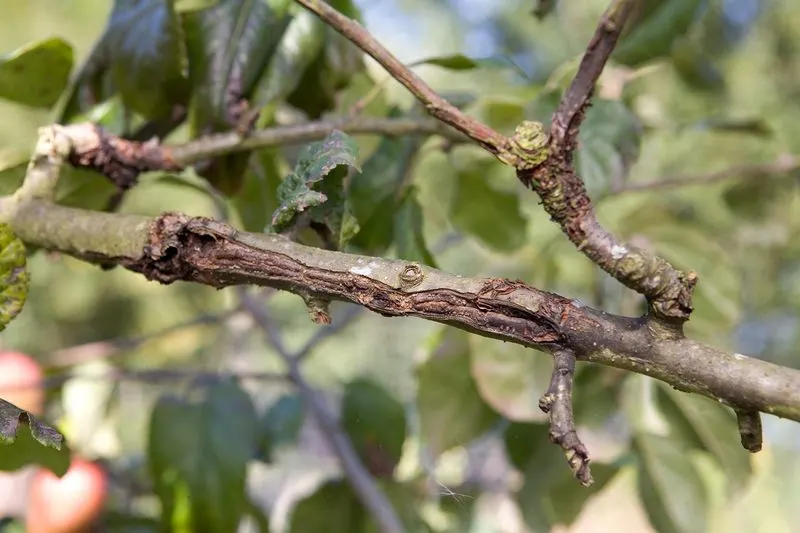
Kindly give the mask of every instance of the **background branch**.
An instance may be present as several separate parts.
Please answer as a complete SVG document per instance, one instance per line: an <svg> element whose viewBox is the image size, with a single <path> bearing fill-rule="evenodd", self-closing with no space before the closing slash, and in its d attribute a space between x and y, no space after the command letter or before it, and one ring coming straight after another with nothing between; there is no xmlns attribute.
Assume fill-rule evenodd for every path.
<svg viewBox="0 0 800 533"><path fill-rule="evenodd" d="M246 289L240 288L239 295L243 307L252 317L264 334L266 342L273 347L286 364L289 379L298 389L337 457L345 474L357 497L374 518L382 533L403 533L405 530L392 505L360 459L352 443L324 402L303 377L300 367L300 357L290 354L284 345L279 332L271 321L264 305L247 293Z"/></svg>
<svg viewBox="0 0 800 533"><path fill-rule="evenodd" d="M745 179L760 179L784 175L800 170L800 157L792 155L784 155L774 161L765 163L737 165L718 171L702 174L667 176L648 181L627 183L612 192L611 195L615 195L639 192L657 191L699 185L708 185L730 180Z"/></svg>

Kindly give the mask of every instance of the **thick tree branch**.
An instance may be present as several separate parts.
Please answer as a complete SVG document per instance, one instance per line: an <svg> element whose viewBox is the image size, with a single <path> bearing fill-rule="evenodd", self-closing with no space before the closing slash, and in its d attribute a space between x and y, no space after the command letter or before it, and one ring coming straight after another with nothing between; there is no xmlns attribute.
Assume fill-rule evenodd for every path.
<svg viewBox="0 0 800 533"><path fill-rule="evenodd" d="M422 266L420 283L411 288L401 279L409 264L403 261L354 255L303 246L277 235L245 233L213 220L169 214L153 219L148 217L91 212L32 200L10 212L4 211L0 200L0 218L9 223L20 238L29 244L60 251L91 262L120 265L164 284L184 280L220 287L249 283L355 303L386 316L414 316L443 323L472 332L550 352L562 349L571 350L577 359L607 365L655 377L685 392L698 393L744 411L760 411L800 422L800 372L739 354L730 354L692 340L665 335L645 319L609 315L577 302L521 283L500 279L466 278Z"/></svg>

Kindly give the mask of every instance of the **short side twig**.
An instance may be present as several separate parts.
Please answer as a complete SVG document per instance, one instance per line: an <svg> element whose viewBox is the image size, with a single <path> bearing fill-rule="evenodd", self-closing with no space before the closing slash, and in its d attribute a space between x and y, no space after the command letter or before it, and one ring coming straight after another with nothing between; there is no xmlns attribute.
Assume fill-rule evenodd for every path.
<svg viewBox="0 0 800 533"><path fill-rule="evenodd" d="M738 427L742 446L750 452L755 453L761 450L763 442L763 435L761 418L759 411L753 411L736 409L735 411L737 418Z"/></svg>
<svg viewBox="0 0 800 533"><path fill-rule="evenodd" d="M550 429L549 433L551 441L561 447L574 474L581 484L588 487L593 483L590 468L590 459L587 449L578 436L575 426L572 401L572 391L576 360L574 353L570 350L560 350L553 353L554 367L549 387L539 402L540 409L549 414L550 424Z"/></svg>

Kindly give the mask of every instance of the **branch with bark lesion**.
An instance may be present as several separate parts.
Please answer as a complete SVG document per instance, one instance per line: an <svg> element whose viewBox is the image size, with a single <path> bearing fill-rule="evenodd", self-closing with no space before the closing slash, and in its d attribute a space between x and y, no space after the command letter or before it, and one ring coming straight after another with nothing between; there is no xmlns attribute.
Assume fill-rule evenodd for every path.
<svg viewBox="0 0 800 533"><path fill-rule="evenodd" d="M518 178L540 194L544 207L578 249L620 282L649 298L650 314L638 319L610 315L522 283L495 279L463 278L422 266L413 286L403 279L409 263L309 248L275 235L247 234L218 221L171 213L155 218L89 212L52 205L42 196L24 193L0 200L0 216L27 242L101 264L122 266L160 282L191 281L218 287L246 284L269 286L304 295L353 302L385 316L414 316L447 324L481 335L506 340L554 354L554 378L541 406L550 412L553 440L562 446L579 480L589 482L588 454L575 433L571 412L571 369L578 360L610 365L661 379L679 389L708 396L736 409L743 445L754 452L761 442L759 411L800 421L800 372L715 349L685 338L681 326L691 316L691 297L697 276L679 271L662 258L619 241L599 224L583 183L571 164L579 129L591 100L594 86L617 41L632 4L631 0L615 0L604 16L586 52L577 75L553 118L544 151L526 155L516 150L525 139L508 138L453 107L383 47L359 25L321 1L297 0L373 57L411 91L437 121L351 118L270 129L243 136L235 132L204 138L182 146L124 142L87 125L57 126L71 144L60 144L54 159L38 151L31 166L46 172L40 176L57 176L58 166L66 161L127 178L126 171L174 169L220 154L319 138L336 128L350 133L435 134L461 140L468 138L516 169Z"/></svg>

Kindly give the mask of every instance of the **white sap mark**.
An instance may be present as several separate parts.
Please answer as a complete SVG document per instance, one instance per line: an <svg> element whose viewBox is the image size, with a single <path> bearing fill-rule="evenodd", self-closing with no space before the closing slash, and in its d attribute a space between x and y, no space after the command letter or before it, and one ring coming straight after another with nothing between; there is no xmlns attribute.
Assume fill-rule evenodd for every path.
<svg viewBox="0 0 800 533"><path fill-rule="evenodd" d="M368 265L368 267L373 268L377 268L381 265L375 261L371 261Z"/></svg>
<svg viewBox="0 0 800 533"><path fill-rule="evenodd" d="M364 260L363 258L358 258L356 262L359 264L363 264Z"/></svg>
<svg viewBox="0 0 800 533"><path fill-rule="evenodd" d="M351 268L350 268L349 272L355 274L365 276L370 276L372 273L372 268L369 267L371 266L361 267L355 266Z"/></svg>
<svg viewBox="0 0 800 533"><path fill-rule="evenodd" d="M738 353L734 353L733 356L735 359L740 360L744 360L749 359L749 357L743 354Z"/></svg>
<svg viewBox="0 0 800 533"><path fill-rule="evenodd" d="M628 253L628 249L624 246L620 245L614 245L611 250L611 254L613 259L618 260L624 257Z"/></svg>
<svg viewBox="0 0 800 533"><path fill-rule="evenodd" d="M574 307L579 308L585 307L585 304L578 299L573 299L572 303Z"/></svg>

